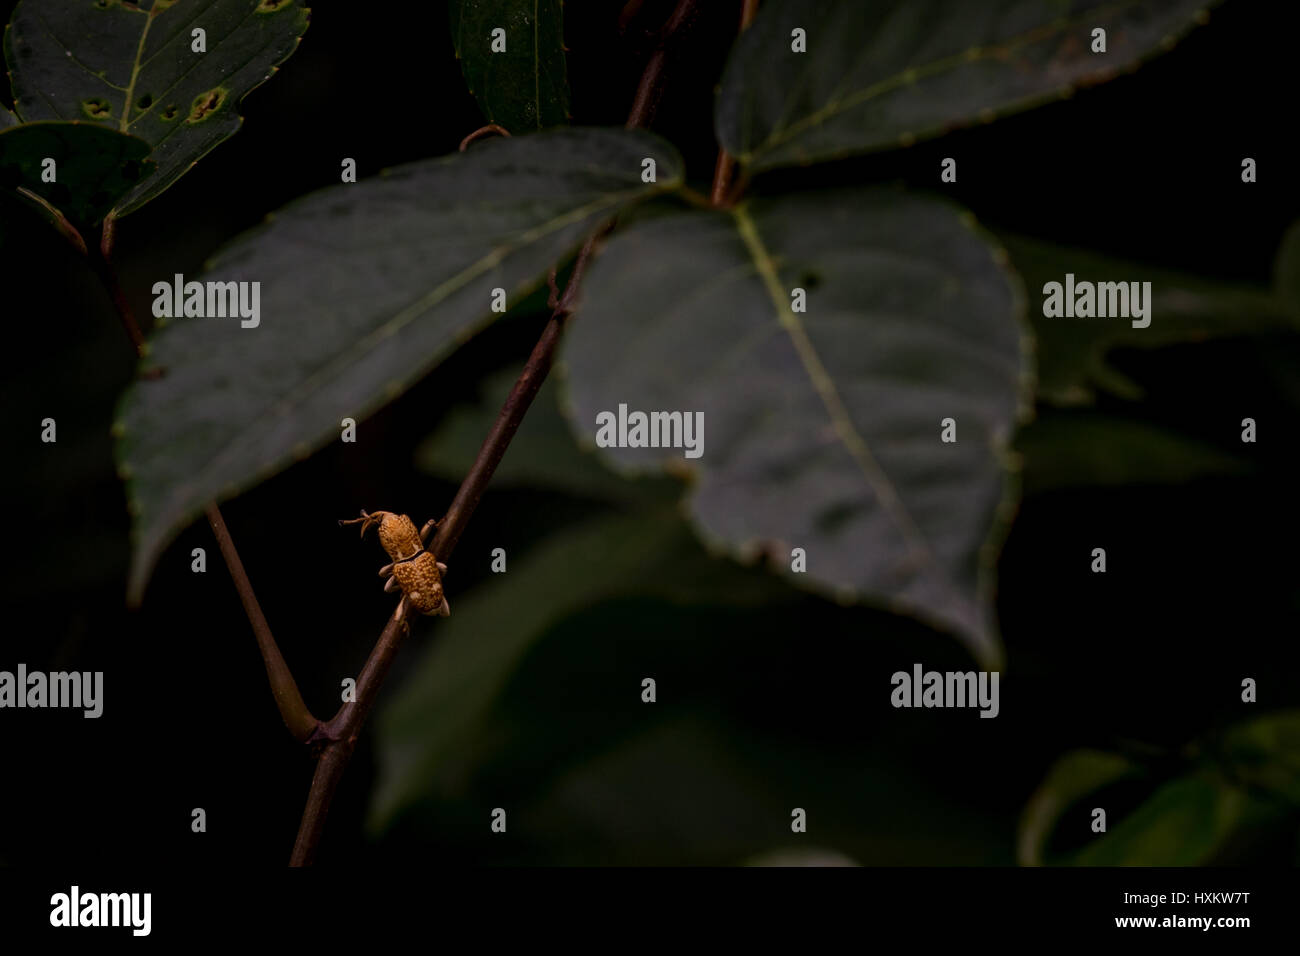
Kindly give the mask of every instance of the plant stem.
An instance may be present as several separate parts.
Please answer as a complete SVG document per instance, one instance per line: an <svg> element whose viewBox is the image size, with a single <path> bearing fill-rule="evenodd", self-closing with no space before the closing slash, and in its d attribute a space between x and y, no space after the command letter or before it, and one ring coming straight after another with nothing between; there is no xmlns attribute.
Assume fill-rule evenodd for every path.
<svg viewBox="0 0 1300 956"><path fill-rule="evenodd" d="M471 468L443 518L438 522L427 522L421 532L423 540L437 527L427 549L445 562L453 550L546 375L596 241L607 230L607 225L588 238L579 252L569 280L520 375L502 407ZM316 737L326 741L315 771L290 860L290 866L312 865L332 799L352 754L361 728L372 708L379 689L408 630L405 617L410 607L404 595L383 629L356 683L356 702L344 704L333 718L319 726ZM688 26L694 19L698 0L680 0L661 33L659 45L643 71L626 127L643 127L651 121L658 104L668 39Z"/></svg>
<svg viewBox="0 0 1300 956"><path fill-rule="evenodd" d="M679 0L672 14L660 32L658 42L643 71L626 124L628 129L648 126L657 108L662 91L661 79L667 60L668 40L689 26L699 11L696 0Z"/></svg>
<svg viewBox="0 0 1300 956"><path fill-rule="evenodd" d="M731 187L734 160L724 148L719 148L710 194L710 203L715 206L722 206L728 203L728 193ZM738 33L742 33L748 28L757 12L758 0L743 0L740 23Z"/></svg>
<svg viewBox="0 0 1300 956"><path fill-rule="evenodd" d="M510 137L511 135L507 129L495 123L489 123L465 136L460 143L458 148L460 152L465 152L469 145L481 138L491 135L496 135L504 137Z"/></svg>
<svg viewBox="0 0 1300 956"><path fill-rule="evenodd" d="M284 723L294 737L306 743L315 732L319 723L306 706L290 670L279 650L219 509L215 503L206 508L206 514L248 617L261 652L272 692ZM104 220L97 258L83 249L112 299L122 324L136 347L137 355L142 357L147 354L147 347L126 297L117 279L111 257L115 235L114 222L111 215Z"/></svg>
<svg viewBox="0 0 1300 956"><path fill-rule="evenodd" d="M292 735L304 743L313 735L319 723L306 706L293 677L277 646L221 513L214 503L206 508L206 514L251 624L265 665L272 691L284 723Z"/></svg>
<svg viewBox="0 0 1300 956"><path fill-rule="evenodd" d="M93 268L112 300L122 325L136 351L137 356L142 358L147 355L148 348L140 328L134 316L124 292L121 287L111 263L111 254L115 231L114 221L111 214L104 219L98 256L87 254Z"/></svg>

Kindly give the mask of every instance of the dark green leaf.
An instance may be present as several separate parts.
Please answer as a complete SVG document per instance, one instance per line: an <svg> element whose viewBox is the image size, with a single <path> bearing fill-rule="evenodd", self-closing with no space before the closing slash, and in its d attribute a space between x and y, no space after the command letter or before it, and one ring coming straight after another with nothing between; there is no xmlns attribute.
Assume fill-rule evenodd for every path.
<svg viewBox="0 0 1300 956"><path fill-rule="evenodd" d="M677 484L669 479L657 481L646 478L622 477L604 465L594 454L578 447L557 403L557 389L552 376L544 383L492 478L493 487L535 487L615 503L644 503L660 499ZM426 472L452 482L459 482L470 468L519 372L512 368L494 374L483 383L483 400L474 405L459 405L415 451L416 465Z"/></svg>
<svg viewBox="0 0 1300 956"><path fill-rule="evenodd" d="M1107 351L1115 347L1154 348L1173 343L1297 328L1297 323L1274 294L1251 286L1211 280L999 232L1014 267L1023 275L1029 299L1029 313L1037 338L1038 398L1060 406L1093 402L1097 388L1130 398L1140 397L1141 389L1103 361ZM1080 281L1151 281L1150 326L1138 329L1122 318L1051 318L1043 316L1043 287L1048 282L1062 283L1070 272Z"/></svg>
<svg viewBox="0 0 1300 956"><path fill-rule="evenodd" d="M561 0L454 0L450 5L452 39L468 86L487 119L516 134L563 124L568 120L568 92L563 41ZM493 30L504 30L505 52L492 52Z"/></svg>
<svg viewBox="0 0 1300 956"><path fill-rule="evenodd" d="M744 605L772 605L772 587L764 578L705 554L673 511L660 508L633 515L610 515L562 529L524 556L511 556L507 572L455 602L452 616L439 626L439 638L379 716L381 776L371 810L371 825L382 828L394 813L425 792L459 778L476 757L473 736L525 654L559 619L606 599L634 595L660 597L670 601Z"/></svg>
<svg viewBox="0 0 1300 956"><path fill-rule="evenodd" d="M1143 484L1176 484L1207 476L1244 475L1251 471L1252 463L1205 443L1156 425L1083 411L1046 411L1018 432L1015 449L1023 456L1023 493L1027 495L1065 488L1097 486L1133 486Z"/></svg>
<svg viewBox="0 0 1300 956"><path fill-rule="evenodd" d="M88 123L68 122L36 122L0 130L0 188L22 188L39 196L60 211L79 228L98 224L118 200L148 173L148 144L138 138ZM54 160L55 183L43 182L42 175L46 158Z"/></svg>
<svg viewBox="0 0 1300 956"><path fill-rule="evenodd" d="M1247 799L1244 793L1214 776L1193 775L1179 778L1163 786L1135 811L1119 820L1109 820L1107 832L1086 845L1072 860L1073 864L1088 866L1193 866L1211 862L1214 854L1239 822L1247 808Z"/></svg>
<svg viewBox="0 0 1300 956"><path fill-rule="evenodd" d="M167 372L162 378L135 383L123 403L119 458L128 472L138 534L130 590L138 598L155 557L177 529L214 499L232 496L338 435L342 417L360 420L395 396L492 319L492 289L503 288L516 302L602 221L623 207L678 184L681 162L669 146L648 133L618 130L561 130L541 134L489 141L447 158L413 163L362 183L330 187L285 207L266 225L234 241L209 265L208 281L260 282L260 325L246 328L234 318L183 318L166 327L151 342L151 360ZM641 183L641 158L656 158L659 184Z"/></svg>
<svg viewBox="0 0 1300 956"><path fill-rule="evenodd" d="M1235 778L1290 802L1293 807L1300 807L1300 711L1291 710L1268 715L1235 725L1226 732L1221 743L1222 756L1231 764Z"/></svg>
<svg viewBox="0 0 1300 956"><path fill-rule="evenodd" d="M1056 761L1030 799L1022 815L1017 841L1017 858L1020 865L1031 866L1046 863L1046 850L1053 832L1061 825L1062 815L1072 808L1077 809L1081 800L1090 794L1138 772L1138 768L1128 759L1120 755L1098 750L1081 749L1068 753ZM1088 826L1088 818L1084 816L1075 821L1076 826Z"/></svg>
<svg viewBox="0 0 1300 956"><path fill-rule="evenodd" d="M24 0L15 9L5 36L5 54L12 79L16 109L23 121L58 119L94 122L143 138L150 146L157 171L128 194L116 207L115 215L125 215L162 192L211 149L237 131L242 122L236 106L247 93L266 80L296 48L310 15L302 0L121 0ZM206 32L206 52L194 52L192 30L200 28Z"/></svg>
<svg viewBox="0 0 1300 956"><path fill-rule="evenodd" d="M1162 784L1132 812L1121 815L1101 797L1104 788L1134 775L1137 769L1122 756L1096 751L1077 751L1064 757L1055 765L1026 808L1019 835L1018 858L1023 865L1064 863L1085 866L1188 866L1209 863L1234 829L1255 811L1241 790L1231 786L1217 773L1197 772ZM1054 831L1068 826L1077 833L1088 833L1082 848L1058 858L1045 856ZM1107 830L1103 833L1091 832L1094 806L1107 811Z"/></svg>
<svg viewBox="0 0 1300 956"><path fill-rule="evenodd" d="M1296 319L1300 322L1300 222L1296 222L1287 231L1280 245L1274 270L1276 291Z"/></svg>
<svg viewBox="0 0 1300 956"><path fill-rule="evenodd" d="M854 626L816 626L808 619L871 622L873 640L894 628L916 631L913 623L877 614L835 614L808 599L789 606L722 608L644 598L605 601L566 616L529 650L481 725L456 745L455 757L430 768L420 798L395 819L387 837L399 843L415 832L440 844L479 842L456 824L467 813L479 819L485 799L510 809L511 843L523 845L486 849L496 860L554 860L564 864L736 864L762 849L832 846L868 865L935 862L1006 863L1009 856L1004 824L909 764L907 755L922 750L943 765L953 748L938 729L909 734L903 747L865 711L851 727L817 728L831 713L814 714L818 686L829 699L849 693L861 633ZM790 831L791 807L808 808L811 844ZM640 697L642 677L656 678L658 700L649 706ZM425 710L431 731L443 715ZM834 677L826 672L828 659L840 668Z"/></svg>
<svg viewBox="0 0 1300 956"><path fill-rule="evenodd" d="M688 511L703 537L747 559L768 550L778 567L790 569L792 547L806 549L808 572L791 574L793 582L848 600L880 602L956 633L987 662L999 656L990 600L992 567L1012 493L1002 458L1026 396L1019 287L998 264L999 256L949 204L878 188L752 201L727 212L693 212L653 220L618 233L595 263L584 285L581 320L569 331L564 349L576 432L591 445L602 413L670 411L704 414L703 457L686 459L683 448L608 448L604 453L627 469L669 468L694 475ZM941 443L942 419L957 420L957 442ZM807 292L807 313L793 313L791 289Z"/></svg>
<svg viewBox="0 0 1300 956"><path fill-rule="evenodd" d="M893 148L963 125L1028 108L1113 77L1176 41L1208 6L1206 0L1065 0L1051 3L999 0L765 0L755 21L738 42L725 71L717 103L716 126L722 145L753 170L821 161L853 153ZM1107 30L1107 53L1092 53L1092 29ZM807 53L792 51L792 30L806 30Z"/></svg>
<svg viewBox="0 0 1300 956"><path fill-rule="evenodd" d="M1197 761L1186 774L1159 784L1134 810L1121 814L1114 805L1107 807L1106 788L1141 775L1139 766L1120 754L1089 750L1074 751L1059 759L1029 801L1021 818L1017 857L1022 864L1181 866L1219 862L1235 839L1280 828L1293 833L1295 808L1300 802L1300 711L1283 711L1233 725L1215 736L1185 749L1185 755ZM1090 826L1093 806L1108 810L1106 833L1088 833L1081 848L1056 858L1047 858L1053 834L1065 827L1067 810L1076 837Z"/></svg>

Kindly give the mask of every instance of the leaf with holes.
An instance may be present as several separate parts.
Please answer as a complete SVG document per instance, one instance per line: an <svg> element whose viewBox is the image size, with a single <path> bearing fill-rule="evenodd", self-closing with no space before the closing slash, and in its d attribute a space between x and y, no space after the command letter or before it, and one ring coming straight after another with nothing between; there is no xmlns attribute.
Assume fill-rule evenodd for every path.
<svg viewBox="0 0 1300 956"><path fill-rule="evenodd" d="M451 34L467 85L487 119L516 134L567 123L569 93L567 85L560 0L455 0L450 5Z"/></svg>
<svg viewBox="0 0 1300 956"><path fill-rule="evenodd" d="M517 302L609 215L681 183L681 161L672 148L651 134L636 131L566 129L485 142L449 157L412 163L360 183L330 187L288 205L264 226L233 241L211 262L205 275L208 317L178 319L150 339L151 360L165 375L133 384L120 411L118 458L126 474L137 539L130 578L130 595L138 599L156 555L178 528L211 501L236 494L338 435L342 418L359 421L397 395L492 319L493 289L501 288ZM249 304L257 288L258 318L213 318L234 313L232 283L245 283ZM658 184L641 182L642 158L657 162Z"/></svg>
<svg viewBox="0 0 1300 956"><path fill-rule="evenodd" d="M243 96L266 80L295 49L308 23L309 11L300 0L140 0L139 4L112 0L23 0L15 9L5 35L5 55L12 80L16 111L24 121L55 119L97 122L148 142L157 171L123 197L113 214L123 216L161 193L210 150L236 132L243 121L236 108ZM205 52L197 52L195 30L201 30Z"/></svg>
<svg viewBox="0 0 1300 956"><path fill-rule="evenodd" d="M751 28L739 39L726 67L716 108L716 127L721 144L751 170L817 162L854 153L889 149L975 122L1028 108L1113 77L1169 46L1203 16L1208 0L1063 0L1049 4L1014 0L765 0ZM1106 53L1093 53L1093 30L1105 29ZM801 30L806 52L797 52L799 34Z"/></svg>
<svg viewBox="0 0 1300 956"><path fill-rule="evenodd" d="M138 138L89 123L67 122L35 122L0 130L0 188L24 189L42 198L80 228L98 224L118 200L148 173L148 144ZM53 177L53 182L45 182L47 170Z"/></svg>
<svg viewBox="0 0 1300 956"><path fill-rule="evenodd" d="M745 558L767 551L787 573L794 547L806 551L807 573L792 573L793 582L849 600L871 601L905 611L956 634L987 662L1000 656L991 609L992 560L1012 503L1003 455L1026 399L1021 292L994 249L947 203L884 189L842 191L749 202L727 212L684 213L643 223L615 236L583 282L582 320L569 331L564 349L574 429L589 444L603 426L605 439L643 447L607 447L604 452L624 469L670 468L694 473L688 512L702 535ZM686 457L687 448L644 447L650 441L687 445L686 425L703 415L698 458ZM680 418L643 423L638 436L632 413L681 412ZM957 442L941 442L942 421L955 419Z"/></svg>

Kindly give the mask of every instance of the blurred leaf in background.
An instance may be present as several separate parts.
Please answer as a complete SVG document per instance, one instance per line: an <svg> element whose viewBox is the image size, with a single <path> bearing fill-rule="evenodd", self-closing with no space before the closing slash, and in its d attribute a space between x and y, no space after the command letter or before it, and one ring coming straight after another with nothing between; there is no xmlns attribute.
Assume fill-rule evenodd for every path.
<svg viewBox="0 0 1300 956"><path fill-rule="evenodd" d="M1047 408L1017 433L1015 448L1024 457L1022 492L1028 495L1069 488L1132 487L1147 484L1178 483L1209 476L1242 476L1251 474L1256 467L1249 459L1234 456L1209 443L1181 435L1168 427L1114 415L1101 414L1088 409L1059 410Z"/></svg>
<svg viewBox="0 0 1300 956"><path fill-rule="evenodd" d="M1300 811L1300 711L1285 711L1242 722L1187 747L1183 773L1165 778L1122 754L1085 750L1068 753L1055 763L1024 809L1018 844L1018 859L1023 865L1058 864L1101 866L1172 866L1213 865L1246 840L1273 840L1282 833L1294 842ZM1107 830L1103 833L1091 832L1093 808L1107 810ZM1130 783L1127 795L1115 786Z"/></svg>
<svg viewBox="0 0 1300 956"><path fill-rule="evenodd" d="M740 568L723 558L712 558L696 543L672 503L675 481L666 478L629 481L606 471L597 459L577 448L554 402L554 386L548 384L538 395L498 473L505 485L530 484L624 506L618 509L595 507L588 520L556 528L528 553L506 548L507 570L465 596L441 629L437 644L382 713L379 724L384 746L385 776L378 789L372 819L382 823L416 791L431 786L432 776L455 779L455 766L475 750L468 744L521 660L550 627L587 606L622 596L656 596L672 602L767 604L788 590L761 571ZM503 371L486 381L484 402L457 410L420 447L416 458L424 467L455 474L472 455L517 373Z"/></svg>
<svg viewBox="0 0 1300 956"><path fill-rule="evenodd" d="M379 773L368 824L381 845L433 840L445 858L483 855L502 862L731 864L764 859L783 861L807 849L790 831L791 808L807 807L819 842L838 862L1009 862L1004 832L909 768L895 737L871 731L876 720L814 732L820 714L792 706L814 685L832 712L851 703L859 682L858 655L870 656L887 633L915 649L917 625L878 612L842 609L800 591L760 568L744 568L706 553L672 503L680 493L676 479L617 477L573 440L548 384L538 396L499 472L509 489L532 485L554 495L587 496L593 513L577 525L556 522L549 534L520 554L509 548L508 569L467 592L377 718ZM454 474L472 455L513 379L513 369L490 376L480 402L454 409L416 456L427 469ZM479 839L489 810L508 808L511 842L483 846ZM891 815L898 804L926 809L904 821ZM644 701L646 677L656 681L656 702ZM952 734L935 727L936 753Z"/></svg>
<svg viewBox="0 0 1300 956"><path fill-rule="evenodd" d="M593 451L578 449L557 403L558 387L554 374L543 383L524 421L493 475L494 488L536 487L597 501L628 504L671 503L680 493L681 482L665 476L626 476L609 469ZM480 384L481 400L476 404L463 402L450 411L436 432L428 436L415 450L415 465L424 472L450 482L459 482L468 471L518 375L518 369L507 367L485 378Z"/></svg>
<svg viewBox="0 0 1300 956"><path fill-rule="evenodd" d="M1092 404L1099 390L1133 400L1142 397L1142 390L1105 360L1108 351L1121 347L1151 349L1175 343L1281 331L1300 331L1300 323L1273 290L1237 283L1205 279L1190 274L1117 259L1097 253L1004 233L997 233L1011 257L1012 265L1024 278L1037 345L1038 401L1065 406ZM1074 273L1079 280L1146 281L1152 282L1151 325L1138 329L1122 319L1044 317L1041 292L1046 282L1063 282L1067 273Z"/></svg>

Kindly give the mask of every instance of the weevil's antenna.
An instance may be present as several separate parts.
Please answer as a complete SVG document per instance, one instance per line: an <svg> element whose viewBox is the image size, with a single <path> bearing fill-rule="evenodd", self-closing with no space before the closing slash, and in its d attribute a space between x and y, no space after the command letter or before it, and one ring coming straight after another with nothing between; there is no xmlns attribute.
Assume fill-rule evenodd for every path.
<svg viewBox="0 0 1300 956"><path fill-rule="evenodd" d="M361 537L364 538L365 533L372 524L378 523L381 519L376 516L369 515L364 509L361 509L361 517L353 519L339 519L338 524L342 526L360 523L362 526L360 530Z"/></svg>

